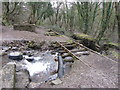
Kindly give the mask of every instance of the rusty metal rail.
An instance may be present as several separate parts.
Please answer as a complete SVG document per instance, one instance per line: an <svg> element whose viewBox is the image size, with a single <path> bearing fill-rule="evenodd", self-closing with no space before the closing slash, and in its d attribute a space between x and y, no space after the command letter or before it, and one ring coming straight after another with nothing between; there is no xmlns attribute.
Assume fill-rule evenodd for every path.
<svg viewBox="0 0 120 90"><path fill-rule="evenodd" d="M74 47L75 50L76 48L76 54L78 52L82 52L81 49L80 49L76 47L81 47L81 46L74 42L70 44L70 43L67 44L67 42L55 42L58 49L59 47L61 51L61 47L63 52L64 51L63 53L68 53L68 55L63 56L65 57L69 57L70 56L74 59L70 60L68 60L64 59L66 60L62 59L66 62L69 61L67 62L71 61L69 62L73 61L78 60L85 64L86 66L91 67L91 66L86 63L82 60L80 58L81 54L78 56L74 53L75 51L74 52L72 48L71 50L67 48L67 45L72 46L70 47ZM83 51L84 53L84 49L82 49ZM87 49L86 48L86 50L87 50Z"/></svg>
<svg viewBox="0 0 120 90"><path fill-rule="evenodd" d="M59 45L67 52L72 56L74 56L72 57L76 59L75 60L77 59L78 60L80 59L75 55L63 45L61 43L57 42L58 46Z"/></svg>

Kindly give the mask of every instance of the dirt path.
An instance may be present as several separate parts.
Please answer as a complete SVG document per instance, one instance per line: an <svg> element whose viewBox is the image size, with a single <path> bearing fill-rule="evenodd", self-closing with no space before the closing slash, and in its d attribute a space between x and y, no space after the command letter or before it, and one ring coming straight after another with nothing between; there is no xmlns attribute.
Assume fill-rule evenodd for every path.
<svg viewBox="0 0 120 90"><path fill-rule="evenodd" d="M65 36L46 36L44 35L47 30L42 28L38 28L36 29L36 33L32 32L24 31L16 31L11 28L6 27L2 27L2 30L0 34L2 37L2 41L7 40L23 40L21 39L28 40L43 41L64 41L69 40L69 38Z"/></svg>
<svg viewBox="0 0 120 90"><path fill-rule="evenodd" d="M42 87L43 88L117 88L118 86L118 63L110 60L104 57L102 57L96 54L92 53L88 56L81 56L80 59L91 66L91 67L86 66L85 64L80 61L75 61L75 63L73 65L72 70L69 75L68 75L63 78L60 79L64 82L62 84L58 85L50 85L49 83L41 85L40 88Z"/></svg>

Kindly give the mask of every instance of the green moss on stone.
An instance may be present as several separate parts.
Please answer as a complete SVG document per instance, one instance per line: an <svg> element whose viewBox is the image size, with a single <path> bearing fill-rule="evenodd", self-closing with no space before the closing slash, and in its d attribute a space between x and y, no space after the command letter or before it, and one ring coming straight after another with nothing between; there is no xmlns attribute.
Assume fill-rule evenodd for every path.
<svg viewBox="0 0 120 90"><path fill-rule="evenodd" d="M91 36L86 34L80 33L75 33L74 36L76 39L84 39L92 41L96 41L94 40L96 39Z"/></svg>
<svg viewBox="0 0 120 90"><path fill-rule="evenodd" d="M111 42L107 43L112 46L119 47L120 44Z"/></svg>
<svg viewBox="0 0 120 90"><path fill-rule="evenodd" d="M59 36L57 33L53 32L46 32L45 35L48 36Z"/></svg>
<svg viewBox="0 0 120 90"><path fill-rule="evenodd" d="M67 40L67 43L73 43L73 40Z"/></svg>

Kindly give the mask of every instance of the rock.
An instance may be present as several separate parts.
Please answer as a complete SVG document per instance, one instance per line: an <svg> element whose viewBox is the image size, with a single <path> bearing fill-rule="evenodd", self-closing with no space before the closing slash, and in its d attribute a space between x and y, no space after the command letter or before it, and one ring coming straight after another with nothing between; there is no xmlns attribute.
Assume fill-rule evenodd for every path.
<svg viewBox="0 0 120 90"><path fill-rule="evenodd" d="M55 32L46 32L45 35L48 36L58 36L59 34Z"/></svg>
<svg viewBox="0 0 120 90"><path fill-rule="evenodd" d="M25 70L27 71L23 70L19 72L16 72L16 80L15 87L18 88L26 88L28 85L30 81L29 78L29 74L27 70Z"/></svg>
<svg viewBox="0 0 120 90"><path fill-rule="evenodd" d="M0 50L0 56L5 55L8 53L4 51L6 50Z"/></svg>
<svg viewBox="0 0 120 90"><path fill-rule="evenodd" d="M89 35L81 33L74 33L72 37L75 39L80 40L81 39L85 39L91 41L95 41L96 39Z"/></svg>
<svg viewBox="0 0 120 90"><path fill-rule="evenodd" d="M30 56L25 56L25 59L30 62L34 61L34 57L33 56L29 57Z"/></svg>
<svg viewBox="0 0 120 90"><path fill-rule="evenodd" d="M86 34L80 33L74 33L72 37L73 39L78 40L79 40L79 42L87 47L96 51L98 51L97 47L96 46L96 42L97 40L91 36Z"/></svg>
<svg viewBox="0 0 120 90"><path fill-rule="evenodd" d="M15 64L9 64L11 63L7 64L3 67L2 78L2 88L14 88L15 86Z"/></svg>
<svg viewBox="0 0 120 90"><path fill-rule="evenodd" d="M74 59L71 57L66 57L63 59L68 60Z"/></svg>
<svg viewBox="0 0 120 90"><path fill-rule="evenodd" d="M51 84L56 85L61 84L63 82L58 78L55 80L51 81Z"/></svg>
<svg viewBox="0 0 120 90"><path fill-rule="evenodd" d="M101 46L101 50L107 50L111 48L113 49L120 50L119 43L116 43L111 42L104 44Z"/></svg>
<svg viewBox="0 0 120 90"><path fill-rule="evenodd" d="M23 61L16 64L16 72L27 69L25 66L25 63Z"/></svg>
<svg viewBox="0 0 120 90"><path fill-rule="evenodd" d="M23 58L23 56L21 52L11 52L8 56L10 59L15 60L22 60Z"/></svg>
<svg viewBox="0 0 120 90"><path fill-rule="evenodd" d="M36 49L37 45L36 44L34 41L30 41L27 43L28 47L28 48L35 49Z"/></svg>
<svg viewBox="0 0 120 90"><path fill-rule="evenodd" d="M62 56L59 54L58 57L58 77L61 78L63 77L64 73L64 68Z"/></svg>
<svg viewBox="0 0 120 90"><path fill-rule="evenodd" d="M19 48L15 47L12 47L12 50L17 50Z"/></svg>
<svg viewBox="0 0 120 90"><path fill-rule="evenodd" d="M2 47L3 50L8 51L10 48L11 47Z"/></svg>
<svg viewBox="0 0 120 90"><path fill-rule="evenodd" d="M39 87L42 83L38 83L32 82L29 84L29 88L35 88Z"/></svg>
<svg viewBox="0 0 120 90"><path fill-rule="evenodd" d="M58 74L53 74L55 75L51 75L46 81L48 81L55 80L58 76Z"/></svg>

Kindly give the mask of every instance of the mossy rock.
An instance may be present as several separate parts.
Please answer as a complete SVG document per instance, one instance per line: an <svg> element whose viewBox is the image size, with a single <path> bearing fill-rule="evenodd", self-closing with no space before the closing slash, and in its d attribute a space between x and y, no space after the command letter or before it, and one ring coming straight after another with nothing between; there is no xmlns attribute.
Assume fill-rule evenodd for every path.
<svg viewBox="0 0 120 90"><path fill-rule="evenodd" d="M41 50L42 48L46 43L45 41L37 42L33 41L29 41L27 44L28 48L30 48L36 50Z"/></svg>
<svg viewBox="0 0 120 90"><path fill-rule="evenodd" d="M105 44L104 43L103 48L107 48L107 49L111 48L115 49L120 50L119 46L120 44L118 43L116 43L110 42Z"/></svg>
<svg viewBox="0 0 120 90"><path fill-rule="evenodd" d="M78 40L83 40L83 39L91 41L96 41L96 39L89 35L81 33L74 33L72 37Z"/></svg>
<svg viewBox="0 0 120 90"><path fill-rule="evenodd" d="M67 40L67 43L73 43L73 40Z"/></svg>
<svg viewBox="0 0 120 90"><path fill-rule="evenodd" d="M48 36L58 36L60 35L55 32L46 32L45 35Z"/></svg>
<svg viewBox="0 0 120 90"><path fill-rule="evenodd" d="M81 44L85 45L87 47L96 51L100 51L99 50L96 46L96 39L89 35L81 33L74 33L72 37L73 39L78 40L79 40Z"/></svg>
<svg viewBox="0 0 120 90"><path fill-rule="evenodd" d="M114 57L117 58L119 57L119 53L115 51L113 51L111 52Z"/></svg>
<svg viewBox="0 0 120 90"><path fill-rule="evenodd" d="M29 41L27 45L28 45L28 49L29 48L35 49L36 45L34 41Z"/></svg>
<svg viewBox="0 0 120 90"><path fill-rule="evenodd" d="M119 47L120 44L116 43L109 42L108 44L112 46Z"/></svg>

